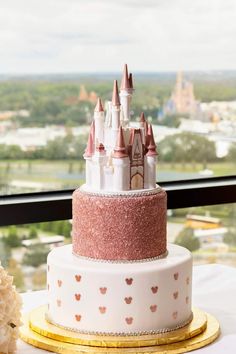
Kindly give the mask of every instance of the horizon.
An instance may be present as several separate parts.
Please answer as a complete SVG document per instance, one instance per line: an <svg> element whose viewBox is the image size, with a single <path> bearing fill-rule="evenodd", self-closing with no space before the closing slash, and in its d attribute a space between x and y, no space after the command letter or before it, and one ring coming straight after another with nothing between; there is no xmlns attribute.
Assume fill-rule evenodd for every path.
<svg viewBox="0 0 236 354"><path fill-rule="evenodd" d="M39 72L22 72L20 73L16 72L12 72L8 73L0 72L0 77L14 77L37 76L58 76L65 75L72 76L70 75L89 76L100 76L105 75L109 76L111 75L122 76L123 69L118 71L117 70L105 71L60 71L56 72L51 71ZM134 70L136 71L129 70L134 76L137 75L174 75L181 71L183 75L187 74L201 74L206 73L213 74L236 73L236 67L231 69L204 69L182 70L176 70L172 69L168 70L154 70L150 71L142 70Z"/></svg>

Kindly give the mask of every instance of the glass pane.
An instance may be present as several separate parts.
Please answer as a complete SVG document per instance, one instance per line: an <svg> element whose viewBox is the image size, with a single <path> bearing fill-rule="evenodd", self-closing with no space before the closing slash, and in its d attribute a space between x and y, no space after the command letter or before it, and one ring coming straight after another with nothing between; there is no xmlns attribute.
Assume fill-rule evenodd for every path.
<svg viewBox="0 0 236 354"><path fill-rule="evenodd" d="M213 263L218 263L236 267L236 204L226 204L224 205L211 206L168 211L168 242L177 243L189 249L193 252L194 265ZM20 291L45 289L46 285L46 258L48 253L53 247L57 247L71 242L71 221L57 221L36 224L5 227L0 227L0 258L3 265L8 268L10 274L15 276L14 280L17 287Z"/></svg>
<svg viewBox="0 0 236 354"><path fill-rule="evenodd" d="M61 0L59 4L54 1L47 3L28 2L24 6L15 0L11 0L1 10L1 44L0 105L0 195L67 188L74 188L84 182L84 162L82 157L88 135L88 127L92 120L94 108L99 96L107 106L106 100L111 100L113 80L118 79L120 85L123 62L128 59L129 69L133 73L135 89L130 116L132 122L137 122L143 110L148 121L152 123L159 154L158 181L199 178L236 174L236 81L234 41L236 33L233 25L236 13L236 4L232 1L226 6L224 0L207 2L203 0L175 2L167 1L97 1L93 0L82 2ZM178 18L178 27L174 24Z"/></svg>
<svg viewBox="0 0 236 354"><path fill-rule="evenodd" d="M236 204L225 204L223 205L210 206L202 207L198 207L168 211L168 223L167 227L168 233L168 242L176 243L189 249L193 254L193 260L195 265L211 263L218 263L236 267Z"/></svg>
<svg viewBox="0 0 236 354"><path fill-rule="evenodd" d="M46 264L47 256L50 250L61 245L71 243L71 222L66 220L61 221L49 222L5 227L0 227L0 259L3 266L7 268L10 274L14 276L14 282L18 290L23 291L44 289L46 286Z"/></svg>

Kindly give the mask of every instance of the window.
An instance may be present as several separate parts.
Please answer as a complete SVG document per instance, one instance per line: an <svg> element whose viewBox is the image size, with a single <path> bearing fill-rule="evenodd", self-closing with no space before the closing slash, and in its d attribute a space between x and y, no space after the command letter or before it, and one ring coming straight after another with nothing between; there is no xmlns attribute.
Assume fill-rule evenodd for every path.
<svg viewBox="0 0 236 354"><path fill-rule="evenodd" d="M82 157L88 133L88 126L92 119L94 106L99 95L104 102L111 98L113 79L120 79L123 62L128 59L130 68L134 73L135 92L132 104L131 119L136 121L143 110L153 126L154 134L158 145L159 161L157 169L158 181L180 180L231 175L235 175L236 167L236 80L234 51L235 30L230 24L234 22L236 10L233 0L226 6L223 0L207 3L203 0L196 2L183 1L159 3L134 0L127 2L100 1L76 2L60 1L60 5L53 1L50 6L43 2L40 6L30 1L25 9L14 0L2 8L2 36L3 41L1 57L3 70L0 79L0 195L75 188L84 182L84 162ZM144 61L143 53L148 53ZM120 21L109 21L115 18Z"/></svg>

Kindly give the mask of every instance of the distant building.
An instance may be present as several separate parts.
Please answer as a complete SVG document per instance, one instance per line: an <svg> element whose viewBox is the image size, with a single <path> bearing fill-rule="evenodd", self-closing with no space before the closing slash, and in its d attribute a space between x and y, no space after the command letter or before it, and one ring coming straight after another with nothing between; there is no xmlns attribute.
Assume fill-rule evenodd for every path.
<svg viewBox="0 0 236 354"><path fill-rule="evenodd" d="M82 85L81 84L80 89L78 100L80 102L84 101L85 102L92 102L90 103L95 104L97 101L98 97L96 93L94 91L88 92L87 91L84 85Z"/></svg>
<svg viewBox="0 0 236 354"><path fill-rule="evenodd" d="M79 103L80 102L89 102L93 104L95 104L97 101L98 97L95 91L88 92L83 84L82 86L81 84L79 94L76 96L71 96L66 98L65 103L68 105L75 105Z"/></svg>
<svg viewBox="0 0 236 354"><path fill-rule="evenodd" d="M209 229L204 229L194 230L194 236L199 239L200 244L201 248L206 249L212 249L216 250L220 252L227 252L229 247L228 245L224 243L224 236L227 234L228 230L226 227L221 227L217 228Z"/></svg>
<svg viewBox="0 0 236 354"><path fill-rule="evenodd" d="M185 221L186 227L189 227L193 229L217 229L221 227L221 222L219 218L212 217L199 215L188 214L186 217L186 223Z"/></svg>
<svg viewBox="0 0 236 354"><path fill-rule="evenodd" d="M170 98L165 104L162 112L166 115L177 114L181 114L188 115L192 117L196 116L200 109L199 101L196 100L194 93L194 88L193 83L184 79L182 72L177 72L176 82Z"/></svg>
<svg viewBox="0 0 236 354"><path fill-rule="evenodd" d="M46 245L50 247L50 249L61 246L65 243L64 242L65 237L60 235L53 235L55 236L43 237L37 239L33 239L23 240L22 242L22 246L27 247L25 248L37 245Z"/></svg>

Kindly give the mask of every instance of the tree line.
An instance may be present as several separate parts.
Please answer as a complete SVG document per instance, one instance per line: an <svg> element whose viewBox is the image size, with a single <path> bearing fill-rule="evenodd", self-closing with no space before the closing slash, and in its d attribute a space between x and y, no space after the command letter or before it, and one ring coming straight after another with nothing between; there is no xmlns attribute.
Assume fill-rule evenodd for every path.
<svg viewBox="0 0 236 354"><path fill-rule="evenodd" d="M104 100L111 98L112 92L112 78L101 80L88 76L73 81L65 80L52 81L46 80L11 80L0 82L0 111L27 109L30 113L30 117L15 116L14 121L21 126L44 126L48 124L79 125L86 123L91 120L91 116L95 105L88 101L82 101L78 102L78 97L81 84L85 84L88 92L94 91ZM175 77L173 74L171 78L155 77L155 80L149 76L138 78L135 84L136 89L132 104L132 112L134 117L139 115L141 111L145 110L146 114L155 118L159 107L162 107L164 102L169 98L175 82ZM203 81L195 80L195 92L197 99L206 102L217 100L221 101L226 100L233 100L236 96L236 88L235 81L227 78L216 81Z"/></svg>
<svg viewBox="0 0 236 354"><path fill-rule="evenodd" d="M157 146L159 157L159 161L167 162L173 164L177 162L190 163L203 163L204 166L209 162L217 162L219 160L216 155L215 143L211 141L205 136L187 132L183 132L168 136L160 142ZM23 151L18 145L6 145L0 144L0 160L32 160L36 159L55 160L82 160L84 151L86 146L87 137L85 136L76 137L69 135L63 138L58 138L48 142L44 148L36 149L33 151ZM236 162L236 145L235 143L230 147L228 156L220 161L228 160L226 161Z"/></svg>

